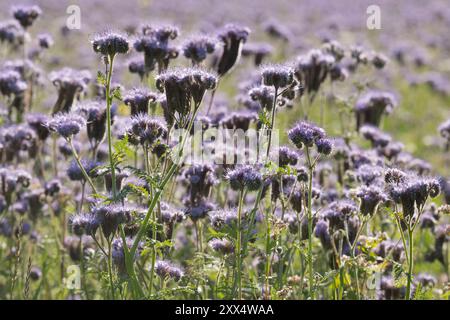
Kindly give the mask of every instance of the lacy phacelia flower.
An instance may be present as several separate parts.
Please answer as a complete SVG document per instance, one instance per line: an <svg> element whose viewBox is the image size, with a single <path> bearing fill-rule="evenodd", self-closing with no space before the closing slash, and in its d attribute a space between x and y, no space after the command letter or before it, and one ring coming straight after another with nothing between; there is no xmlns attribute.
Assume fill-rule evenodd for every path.
<svg viewBox="0 0 450 320"><path fill-rule="evenodd" d="M98 223L101 227L104 235L107 239L116 232L119 225L122 224L129 223L131 220L131 214L134 208L117 204L111 204L109 205L100 205L92 208L91 213L95 218Z"/></svg>
<svg viewBox="0 0 450 320"><path fill-rule="evenodd" d="M69 219L69 224L71 228L73 233L78 236L87 235L94 235L99 226L99 222L93 214L89 213L83 213L79 214L72 215Z"/></svg>
<svg viewBox="0 0 450 320"><path fill-rule="evenodd" d="M11 21L0 22L0 42L4 43L8 43L14 47L16 47L23 44L24 42L24 30L19 23L15 20L9 20Z"/></svg>
<svg viewBox="0 0 450 320"><path fill-rule="evenodd" d="M356 195L360 200L360 210L361 214L366 215L373 215L375 212L379 204L387 201L387 197L382 189L375 186L362 186L357 190Z"/></svg>
<svg viewBox="0 0 450 320"><path fill-rule="evenodd" d="M165 71L168 67L170 60L177 58L179 53L178 48L170 45L168 40L173 40L177 37L179 32L177 28L172 26L162 26L158 27L144 26L142 30L142 34L136 39L133 45L136 51L144 53L144 58L145 72L146 74L155 69L155 65L158 64L158 72Z"/></svg>
<svg viewBox="0 0 450 320"><path fill-rule="evenodd" d="M225 238L221 239L219 239L215 238L215 239L210 240L208 244L213 250L222 254L229 254L234 252L234 247L232 242Z"/></svg>
<svg viewBox="0 0 450 320"><path fill-rule="evenodd" d="M0 92L4 95L8 97L14 95L18 95L22 93L27 89L27 85L25 81L23 81L22 77L19 72L11 70L5 71L0 75Z"/></svg>
<svg viewBox="0 0 450 320"><path fill-rule="evenodd" d="M190 59L193 65L198 65L202 63L206 59L208 54L213 54L218 44L218 40L212 37L205 35L199 35L193 37L185 42L182 47L183 55L188 59Z"/></svg>
<svg viewBox="0 0 450 320"><path fill-rule="evenodd" d="M262 63L264 58L272 53L273 49L273 48L270 44L266 43L249 43L245 45L244 46L242 50L242 55L245 56L253 56L254 58L254 62L255 66L260 66Z"/></svg>
<svg viewBox="0 0 450 320"><path fill-rule="evenodd" d="M406 217L410 217L414 216L415 208L420 212L422 211L426 202L429 197L433 198L439 195L441 187L439 181L435 179L412 175L408 175L399 183L390 183L388 186L390 197L397 203L401 204L403 209L403 215Z"/></svg>
<svg viewBox="0 0 450 320"><path fill-rule="evenodd" d="M28 124L36 133L39 139L43 141L46 140L50 133L49 128L45 124L49 121L49 117L47 115L38 113L33 113L26 116L26 120Z"/></svg>
<svg viewBox="0 0 450 320"><path fill-rule="evenodd" d="M138 144L152 148L152 147L166 139L167 133L167 128L165 124L159 119L152 117L147 114L138 114L131 119L131 125L126 131L130 143L134 144Z"/></svg>
<svg viewBox="0 0 450 320"><path fill-rule="evenodd" d="M263 67L261 71L262 79L264 85L273 87L276 89L288 87L290 85L294 82L294 74L293 69L287 66L281 65L268 65Z"/></svg>
<svg viewBox="0 0 450 320"><path fill-rule="evenodd" d="M104 136L106 131L106 119L107 117L105 104L97 101L88 101L80 104L76 106L76 112L83 115L86 119L87 135L92 145L96 145L103 141Z"/></svg>
<svg viewBox="0 0 450 320"><path fill-rule="evenodd" d="M165 93L166 99L165 108L166 106L166 120L170 126L175 120L179 124L186 124L182 119L189 118L190 114L196 111L199 107L207 90L213 90L217 84L217 77L213 74L197 68L176 68L168 71L158 76L156 80L156 86L160 91ZM193 108L192 107L192 102L194 103Z"/></svg>
<svg viewBox="0 0 450 320"><path fill-rule="evenodd" d="M135 88L126 93L123 99L123 102L130 107L130 112L131 116L135 116L141 113L148 113L150 103L157 101L158 95L147 90L143 88Z"/></svg>
<svg viewBox="0 0 450 320"><path fill-rule="evenodd" d="M357 129L359 130L363 124L367 124L379 127L380 122L383 114L390 114L394 108L397 104L395 97L391 93L374 91L368 93L359 99L356 103L354 108L357 120Z"/></svg>
<svg viewBox="0 0 450 320"><path fill-rule="evenodd" d="M144 60L138 59L134 59L128 62L128 69L130 73L138 74L142 82L147 72L148 71L149 72L153 70L154 69L149 70L146 71L146 68Z"/></svg>
<svg viewBox="0 0 450 320"><path fill-rule="evenodd" d="M315 143L319 150L319 152L326 154L325 152L331 152L332 144L330 140L326 138L326 134L323 129L311 123L303 121L296 124L293 128L288 131L288 136L291 141L297 148L301 149L305 146L308 147L312 147Z"/></svg>
<svg viewBox="0 0 450 320"><path fill-rule="evenodd" d="M335 62L335 58L331 55L324 53L319 50L311 50L308 54L304 56L300 56L297 60L295 68L295 75L298 81L304 86L306 91L314 96L314 95L319 89L321 85L326 79L331 69Z"/></svg>
<svg viewBox="0 0 450 320"><path fill-rule="evenodd" d="M155 267L155 272L157 275L165 280L168 279L173 279L174 281L178 281L183 277L184 273L182 269L178 267L167 261L161 260L160 260L156 262Z"/></svg>
<svg viewBox="0 0 450 320"><path fill-rule="evenodd" d="M292 150L287 147L283 146L281 146L278 151L278 162L280 167L285 167L289 165L294 167L297 163L299 159L299 155L296 151Z"/></svg>
<svg viewBox="0 0 450 320"><path fill-rule="evenodd" d="M239 112L233 112L227 116L223 117L220 121L219 123L223 126L228 129L240 129L244 131L248 130L252 121L256 121L258 118L256 113L252 112L241 111Z"/></svg>
<svg viewBox="0 0 450 320"><path fill-rule="evenodd" d="M14 7L13 6L12 13L14 17L21 25L24 29L26 29L31 26L34 22L42 13L42 11L39 6L33 5L35 6L18 6Z"/></svg>
<svg viewBox="0 0 450 320"><path fill-rule="evenodd" d="M274 95L275 97L275 92L274 88L267 86L258 86L249 90L248 94L253 101L255 101L259 102L260 106L260 108L264 110L271 111L273 107Z"/></svg>
<svg viewBox="0 0 450 320"><path fill-rule="evenodd" d="M75 100L79 98L82 93L87 90L87 86L91 79L91 75L89 71L84 70L80 71L69 68L63 68L62 70L56 71L50 73L49 77L53 84L58 90L58 97L53 108L52 115L61 112L69 112Z"/></svg>
<svg viewBox="0 0 450 320"><path fill-rule="evenodd" d="M216 66L216 70L219 76L222 77L232 69L237 63L239 59L241 52L242 48L242 44L245 43L251 31L247 28L231 24L227 25L219 32L218 37L222 43L223 48L221 56L218 60Z"/></svg>
<svg viewBox="0 0 450 320"><path fill-rule="evenodd" d="M72 138L73 136L78 134L86 123L86 120L82 116L75 114L64 113L60 113L53 116L46 124L50 131L55 132L62 136L63 138L68 139Z"/></svg>
<svg viewBox="0 0 450 320"><path fill-rule="evenodd" d="M93 50L96 52L106 56L113 56L117 54L126 54L129 50L129 42L126 36L122 34L114 32L104 32L106 33L96 35L92 42Z"/></svg>
<svg viewBox="0 0 450 320"><path fill-rule="evenodd" d="M254 168L255 167L249 166L240 166L235 169L228 171L226 178L230 183L231 188L237 191L241 191L245 189L252 191L258 190L262 185L262 177L259 171Z"/></svg>

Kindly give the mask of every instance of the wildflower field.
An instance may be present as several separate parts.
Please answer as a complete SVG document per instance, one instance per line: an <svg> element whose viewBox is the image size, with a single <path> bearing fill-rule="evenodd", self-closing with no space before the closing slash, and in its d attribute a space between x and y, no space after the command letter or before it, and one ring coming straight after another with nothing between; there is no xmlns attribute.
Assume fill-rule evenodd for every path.
<svg viewBox="0 0 450 320"><path fill-rule="evenodd" d="M142 0L114 1L0 0L0 213L0 299L23 300L373 300L446 300L450 298L450 32L450 8L447 1L334 1Z"/></svg>

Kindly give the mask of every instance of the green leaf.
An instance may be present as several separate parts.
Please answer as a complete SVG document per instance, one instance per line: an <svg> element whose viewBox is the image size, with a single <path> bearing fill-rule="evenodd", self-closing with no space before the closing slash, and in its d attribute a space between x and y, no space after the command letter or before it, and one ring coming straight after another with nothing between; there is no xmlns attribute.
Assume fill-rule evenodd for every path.
<svg viewBox="0 0 450 320"><path fill-rule="evenodd" d="M121 139L114 143L113 147L114 149L113 158L115 165L116 165L124 161L124 159L129 158L133 158L134 154L133 150L129 147L128 142L128 136L126 135Z"/></svg>
<svg viewBox="0 0 450 320"><path fill-rule="evenodd" d="M270 127L270 118L269 114L266 110L262 110L258 115L259 119L263 125L264 124L266 127Z"/></svg>
<svg viewBox="0 0 450 320"><path fill-rule="evenodd" d="M107 80L105 75L100 71L98 71L97 74L97 83L101 85L106 86Z"/></svg>
<svg viewBox="0 0 450 320"><path fill-rule="evenodd" d="M114 88L111 94L112 97L120 101L122 101L122 96L121 92L120 87L115 87L117 88Z"/></svg>

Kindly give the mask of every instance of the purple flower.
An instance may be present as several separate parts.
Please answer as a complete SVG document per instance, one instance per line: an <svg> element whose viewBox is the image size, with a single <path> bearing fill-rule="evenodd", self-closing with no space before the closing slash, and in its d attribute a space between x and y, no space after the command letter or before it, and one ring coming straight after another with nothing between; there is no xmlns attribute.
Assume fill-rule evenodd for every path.
<svg viewBox="0 0 450 320"><path fill-rule="evenodd" d="M92 41L93 50L96 52L106 56L113 56L117 54L124 54L128 53L130 44L126 36L122 34L115 32L104 32L104 33L96 35Z"/></svg>
<svg viewBox="0 0 450 320"><path fill-rule="evenodd" d="M160 277L164 279L170 278L177 282L183 277L184 273L182 269L178 267L167 261L161 260L160 260L156 262L155 267L155 273Z"/></svg>
<svg viewBox="0 0 450 320"><path fill-rule="evenodd" d="M254 167L250 166L239 166L234 169L227 172L226 178L229 182L232 189L237 191L241 191L245 189L251 191L255 191L259 189L262 185L262 177L259 171L257 171Z"/></svg>
<svg viewBox="0 0 450 320"><path fill-rule="evenodd" d="M134 116L138 115L140 113L148 113L149 104L157 101L158 97L157 93L153 93L144 88L135 88L126 93L122 101L131 108L131 115Z"/></svg>
<svg viewBox="0 0 450 320"><path fill-rule="evenodd" d="M262 68L261 72L263 84L267 86L273 86L275 89L284 88L292 84L294 80L294 74L293 69L287 66L283 65L267 65Z"/></svg>
<svg viewBox="0 0 450 320"><path fill-rule="evenodd" d="M76 114L71 113L58 113L51 118L46 124L50 131L56 132L64 138L69 139L80 132L81 128L86 124L86 120L81 116Z"/></svg>
<svg viewBox="0 0 450 320"><path fill-rule="evenodd" d="M218 44L218 40L212 37L205 35L197 35L185 41L182 48L183 54L186 58L191 60L193 65L197 65L202 63L206 58L208 54L212 54L216 49Z"/></svg>
<svg viewBox="0 0 450 320"><path fill-rule="evenodd" d="M34 22L42 13L42 11L39 6L33 5L35 6L16 6L12 8L12 13L14 17L21 25L24 29L26 29L31 26Z"/></svg>
<svg viewBox="0 0 450 320"><path fill-rule="evenodd" d="M288 136L291 141L297 148L301 149L304 145L307 147L312 147L317 140L325 138L325 131L321 128L311 123L304 121L300 121L302 122L297 123L293 128L288 131Z"/></svg>
<svg viewBox="0 0 450 320"><path fill-rule="evenodd" d="M228 24L219 32L218 37L222 43L223 47L222 54L218 60L216 66L216 70L220 78L227 73L236 65L239 59L241 52L242 48L242 44L245 43L249 35L250 31L248 28L239 26L238 25Z"/></svg>

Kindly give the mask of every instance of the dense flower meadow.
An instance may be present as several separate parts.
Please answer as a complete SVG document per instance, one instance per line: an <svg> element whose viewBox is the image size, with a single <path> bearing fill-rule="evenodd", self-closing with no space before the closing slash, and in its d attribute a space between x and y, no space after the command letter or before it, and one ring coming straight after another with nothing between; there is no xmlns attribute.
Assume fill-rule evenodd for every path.
<svg viewBox="0 0 450 320"><path fill-rule="evenodd" d="M278 20L272 4L259 4L252 14L235 1L214 3L213 17L206 17L208 9L201 0L150 4L154 12L141 21L120 14L123 4L104 12L108 19L88 17L89 1L80 9L87 29L71 30L61 21L45 18L56 3L13 5L0 22L0 299L251 299L274 300L331 299L335 300L446 299L450 298L450 221L450 90L449 43L450 10L438 0L418 18L413 4L393 6L401 13L396 26L387 20L388 30L368 31L365 7L359 12L326 14L326 0L302 6ZM213 157L193 160L186 156L199 132L201 137L212 130L235 134L238 141L231 140L224 146L232 161L216 149ZM249 147L238 138L253 135L266 141L257 148ZM206 153L218 145L218 141L203 139L195 152ZM279 1L279 12L289 11L296 1ZM420 28L420 21L430 21L430 28ZM166 11L169 22L161 22ZM306 15L308 7L315 15Z"/></svg>

